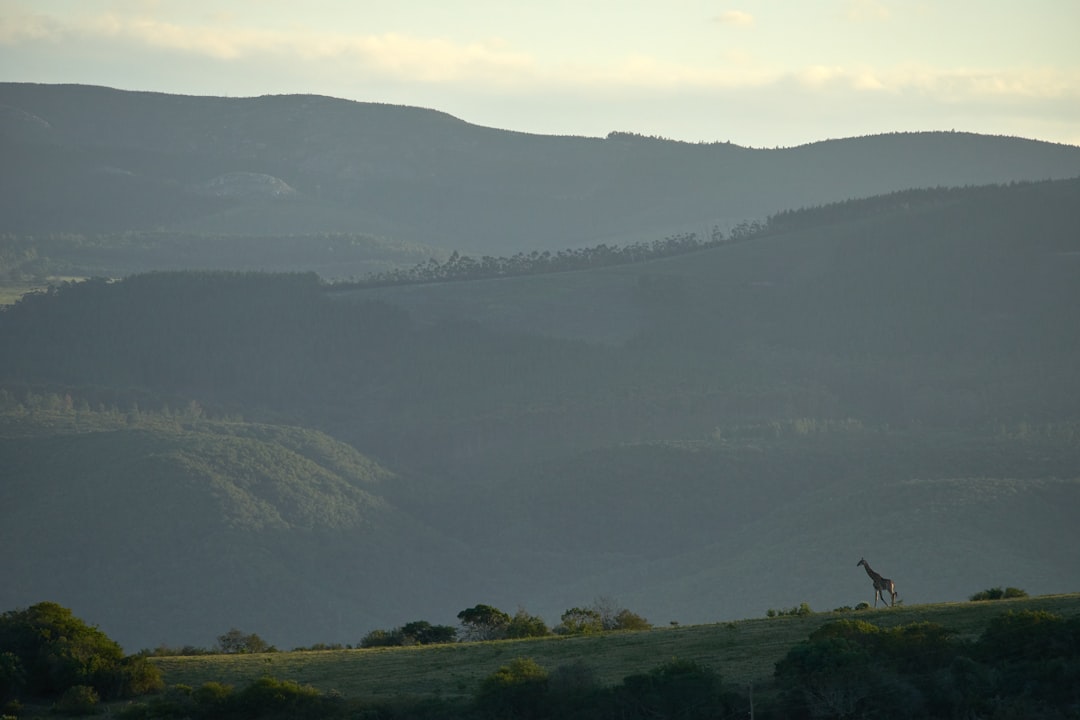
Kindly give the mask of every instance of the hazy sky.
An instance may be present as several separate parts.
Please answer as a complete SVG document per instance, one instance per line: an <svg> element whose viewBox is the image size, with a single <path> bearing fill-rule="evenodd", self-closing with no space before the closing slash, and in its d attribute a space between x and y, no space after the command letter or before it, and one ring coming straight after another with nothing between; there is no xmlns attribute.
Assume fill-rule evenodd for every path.
<svg viewBox="0 0 1080 720"><path fill-rule="evenodd" d="M950 129L1028 137L1080 145L1080 0L542 0L0 0L0 80L97 84L128 89L229 96L305 93L440 109L475 124L546 134L602 135L617 129L693 141L724 141L768 147L888 131Z"/></svg>

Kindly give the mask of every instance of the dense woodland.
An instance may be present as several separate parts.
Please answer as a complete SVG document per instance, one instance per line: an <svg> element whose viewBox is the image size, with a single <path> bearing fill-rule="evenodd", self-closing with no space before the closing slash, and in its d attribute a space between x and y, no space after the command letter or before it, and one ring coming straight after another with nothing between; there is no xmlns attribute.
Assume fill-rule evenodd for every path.
<svg viewBox="0 0 1080 720"><path fill-rule="evenodd" d="M7 160L0 169L0 233L40 236L58 233L91 235L164 230L181 235L274 237L326 233L361 234L434 249L477 257L645 242L686 231L707 235L716 224L723 229L782 210L923 187L976 185L1080 176L1080 149L1062 145L963 133L905 133L817 143L797 148L761 150L727 144L697 145L614 134L606 138L546 137L473 126L442 112L305 95L246 98L184 97L95 87L0 83L0 149ZM268 197L260 191L236 194L226 180L241 173L263 177L296 190L285 197Z"/></svg>
<svg viewBox="0 0 1080 720"><path fill-rule="evenodd" d="M164 272L60 284L0 311L4 466L14 515L0 532L7 547L24 548L32 524L55 523L85 502L102 509L77 525L104 543L70 556L61 537L6 561L10 570L36 578L35 567L61 567L82 580L90 606L129 645L200 644L220 626L251 624L181 580L192 573L212 577L266 629L291 628L277 643L339 642L424 617L444 625L425 588L438 582L461 608L483 597L510 609L524 603L553 625L564 610L598 595L616 595L647 616L688 622L759 613L766 607L855 605L847 538L864 533L864 507L878 507L879 540L858 554L892 556L891 533L902 533L907 597L934 601L998 579L991 568L1007 564L1029 574L1008 579L1041 592L1066 590L1076 545L1053 536L1073 526L1064 514L1078 493L1076 272L1077 182L1072 181L917 193L788 214L748 238L650 260L567 272L445 283L341 286L308 274ZM105 595L89 557L106 557L114 580L135 584L149 571L176 620L172 631ZM138 513L161 541L132 543L114 531L117 507ZM806 592L793 596L758 566L785 555ZM293 626L296 611L261 600L266 583L286 584L305 621ZM101 489L60 504L47 502L72 476ZM168 519L155 505L164 492L176 497ZM207 541L193 546L178 540L196 526ZM970 560L972 532L989 551ZM8 605L32 602L11 586Z"/></svg>

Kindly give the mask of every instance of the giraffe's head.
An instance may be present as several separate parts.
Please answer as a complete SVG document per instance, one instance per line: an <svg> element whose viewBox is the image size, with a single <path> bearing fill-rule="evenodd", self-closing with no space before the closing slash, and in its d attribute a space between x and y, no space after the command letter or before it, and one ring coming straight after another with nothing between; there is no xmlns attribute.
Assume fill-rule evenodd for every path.
<svg viewBox="0 0 1080 720"><path fill-rule="evenodd" d="M866 562L864 558L861 558L859 562L857 563L857 567L860 566L865 566L866 564Z"/></svg>

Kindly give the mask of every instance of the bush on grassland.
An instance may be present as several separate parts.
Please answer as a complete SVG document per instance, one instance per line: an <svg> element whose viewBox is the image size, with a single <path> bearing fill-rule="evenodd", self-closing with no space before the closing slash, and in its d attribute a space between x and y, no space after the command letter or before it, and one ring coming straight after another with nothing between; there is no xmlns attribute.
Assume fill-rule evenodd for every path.
<svg viewBox="0 0 1080 720"><path fill-rule="evenodd" d="M1003 599L1020 598L1028 597L1028 593L1020 588L1010 587L1004 588L996 587L981 591L970 596L970 601L982 601Z"/></svg>

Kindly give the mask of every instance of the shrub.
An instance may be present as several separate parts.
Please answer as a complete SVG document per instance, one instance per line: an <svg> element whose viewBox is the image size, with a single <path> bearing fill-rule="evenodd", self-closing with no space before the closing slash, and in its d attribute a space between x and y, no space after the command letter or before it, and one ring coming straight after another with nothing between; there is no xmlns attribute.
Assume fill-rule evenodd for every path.
<svg viewBox="0 0 1080 720"><path fill-rule="evenodd" d="M70 610L55 603L42 602L23 610L5 612L0 617L0 690L13 694L25 693L32 697L57 698L74 686L90 687L102 699L111 699L156 691L162 687L160 672L143 657L125 658L119 645L98 629L75 617Z"/></svg>
<svg viewBox="0 0 1080 720"><path fill-rule="evenodd" d="M442 625L433 625L426 621L415 621L406 624L400 628L400 633L403 637L406 644L418 644L422 645L450 643L456 641L457 631L454 627Z"/></svg>
<svg viewBox="0 0 1080 720"><path fill-rule="evenodd" d="M191 694L192 699L201 707L206 709L221 706L232 697L234 690L233 686L213 681L205 683L194 690Z"/></svg>
<svg viewBox="0 0 1080 720"><path fill-rule="evenodd" d="M799 716L816 707L822 712L840 717L855 716L873 694L877 680L867 649L857 636L861 634L864 623L852 624L845 626L834 625L825 633L818 632L808 640L793 647L775 667L775 678L780 689L785 714Z"/></svg>
<svg viewBox="0 0 1080 720"><path fill-rule="evenodd" d="M673 660L655 668L647 673L628 676L614 690L614 697L618 712L616 716L622 718L683 718L687 720L732 716L734 705L733 697L723 691L721 677L709 668L694 662L685 660Z"/></svg>
<svg viewBox="0 0 1080 720"><path fill-rule="evenodd" d="M508 665L501 667L483 681L476 697L476 703L481 712L495 718L529 718L542 716L548 687L548 672L530 658L517 658Z"/></svg>
<svg viewBox="0 0 1080 720"><path fill-rule="evenodd" d="M643 617L625 608L620 608L609 599L600 597L592 606L586 608L578 607L570 608L562 614L559 625L554 629L555 633L569 635L621 630L648 630L653 626Z"/></svg>
<svg viewBox="0 0 1080 720"><path fill-rule="evenodd" d="M157 720L165 718L190 718L200 716L196 711L196 704L191 686L178 684L169 687L163 692L146 703L133 703L121 709L119 716L124 720Z"/></svg>
<svg viewBox="0 0 1080 720"><path fill-rule="evenodd" d="M927 711L927 702L947 705L955 700L949 681L950 673L965 645L954 640L945 627L932 623L915 623L884 629L865 621L848 619L827 623L811 633L808 639L795 645L776 666L775 673L785 716L803 716L816 713L840 717L922 717L936 714Z"/></svg>
<svg viewBox="0 0 1080 720"><path fill-rule="evenodd" d="M217 638L221 653L233 654L276 652L276 648L265 641L255 633L247 634L234 628Z"/></svg>
<svg viewBox="0 0 1080 720"><path fill-rule="evenodd" d="M65 690L55 705L55 709L58 713L71 716L83 716L97 713L100 699L97 692L93 687L85 685L74 685Z"/></svg>
<svg viewBox="0 0 1080 720"><path fill-rule="evenodd" d="M369 632L361 639L360 648L366 648L399 646L404 644L404 637L399 629L389 630L376 629Z"/></svg>
<svg viewBox="0 0 1080 720"><path fill-rule="evenodd" d="M969 597L970 601L981 601L1028 597L1028 593L1020 588L1010 587L1003 589L999 587L995 587L981 591Z"/></svg>
<svg viewBox="0 0 1080 720"><path fill-rule="evenodd" d="M616 614L614 628L616 630L626 630L630 631L651 629L652 625L644 617L624 608Z"/></svg>
<svg viewBox="0 0 1080 720"><path fill-rule="evenodd" d="M560 697L576 695L593 691L599 686L596 670L579 659L568 664L560 665L549 675L549 686L554 693Z"/></svg>
<svg viewBox="0 0 1080 720"><path fill-rule="evenodd" d="M391 630L374 630L370 632L361 640L360 647L364 648L453 643L457 638L457 629L451 626L433 625L426 621L415 621Z"/></svg>
<svg viewBox="0 0 1080 720"><path fill-rule="evenodd" d="M776 610L771 608L766 612L766 616L771 618L781 616L792 616L805 617L813 614L812 610L808 604L804 602L798 606L787 609Z"/></svg>
<svg viewBox="0 0 1080 720"><path fill-rule="evenodd" d="M144 649L139 651L138 655L146 657L164 657L187 656L197 656L215 654L216 651L206 648L189 645L185 645L181 647L171 647L165 644L162 644L152 649Z"/></svg>
<svg viewBox="0 0 1080 720"><path fill-rule="evenodd" d="M26 676L22 661L12 652L0 652L0 702L5 702L19 696L26 684Z"/></svg>
<svg viewBox="0 0 1080 720"><path fill-rule="evenodd" d="M560 618L561 622L555 629L556 633L569 635L597 633L604 630L603 621L600 612L592 608L583 608L575 607L565 611Z"/></svg>
<svg viewBox="0 0 1080 720"><path fill-rule="evenodd" d="M457 618L462 622L464 639L478 641L499 639L505 637L506 629L512 619L507 613L488 605L480 604L457 613Z"/></svg>
<svg viewBox="0 0 1080 720"><path fill-rule="evenodd" d="M543 637L549 635L551 631L548 628L544 620L538 616L531 615L523 608L519 608L507 627L506 632L506 638L514 638Z"/></svg>
<svg viewBox="0 0 1080 720"><path fill-rule="evenodd" d="M1007 612L992 619L976 645L980 657L990 661L995 661L1001 658L1036 660L1080 654L1080 634L1076 623L1067 623L1061 616L1044 611L1025 610L1018 612Z"/></svg>
<svg viewBox="0 0 1080 720"><path fill-rule="evenodd" d="M253 682L243 689L231 696L231 704L238 708L241 714L258 718L279 716L291 718L314 717L318 716L320 693L314 687L303 685L291 680L280 680L267 676Z"/></svg>

